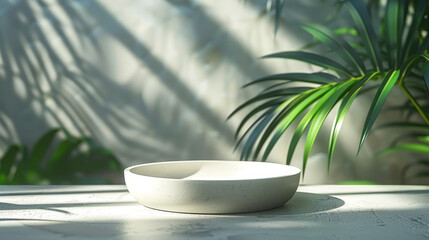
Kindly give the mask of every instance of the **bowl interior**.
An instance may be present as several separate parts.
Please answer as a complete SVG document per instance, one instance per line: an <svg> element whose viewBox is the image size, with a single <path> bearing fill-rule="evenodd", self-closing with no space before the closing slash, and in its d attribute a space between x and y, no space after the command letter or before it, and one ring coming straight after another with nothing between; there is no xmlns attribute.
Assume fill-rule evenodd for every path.
<svg viewBox="0 0 429 240"><path fill-rule="evenodd" d="M128 169L130 172L135 174L149 177L175 179L198 180L235 180L258 179L289 176L299 174L300 170L295 167L279 164L260 162L228 161L179 161L175 162L165 162L137 165Z"/></svg>

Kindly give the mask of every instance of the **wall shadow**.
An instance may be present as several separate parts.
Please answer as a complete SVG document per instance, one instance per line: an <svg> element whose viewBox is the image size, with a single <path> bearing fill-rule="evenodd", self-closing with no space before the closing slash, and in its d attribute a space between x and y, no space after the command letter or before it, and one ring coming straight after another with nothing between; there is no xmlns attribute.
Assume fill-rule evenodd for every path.
<svg viewBox="0 0 429 240"><path fill-rule="evenodd" d="M15 130L18 134L18 140L29 144L51 125L57 125L68 129L72 128L76 134L92 136L99 142L115 151L120 158L142 162L176 159L191 159L222 158L225 154L220 154L213 140L228 146L234 145L233 129L215 112L202 101L196 102L199 98L191 88L161 60L155 56L142 40L137 39L123 24L102 5L96 1L79 1L75 2L55 1L49 3L39 0L29 1L9 2L2 18L0 42L0 53L2 61L0 79L0 86L3 100L0 106L0 112L13 121ZM133 86L121 84L106 74L85 58L81 46L86 44L98 54L103 54L98 41L93 35L94 29L101 29L118 42L133 55L140 65L150 70L160 83L166 88L170 99L175 99L174 103L167 103L163 95L157 96L154 101L148 102L140 97L131 97L130 93L136 92ZM196 131L195 123L185 121L190 114L196 116L201 126ZM0 123L7 131L1 139L7 140L12 129L0 119ZM200 129L217 134L210 138ZM22 94L15 92L17 83ZM116 99L111 97L113 89ZM68 56L68 61L64 59L64 54ZM28 124L28 119L32 119L32 124ZM193 149L193 145L200 146Z"/></svg>

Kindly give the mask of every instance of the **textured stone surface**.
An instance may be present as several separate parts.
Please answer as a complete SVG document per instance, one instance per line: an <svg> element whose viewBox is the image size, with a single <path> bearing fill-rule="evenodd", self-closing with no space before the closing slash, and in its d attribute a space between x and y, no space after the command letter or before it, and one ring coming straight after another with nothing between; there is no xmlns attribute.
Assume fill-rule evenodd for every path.
<svg viewBox="0 0 429 240"><path fill-rule="evenodd" d="M234 132L241 116L225 121L231 110L262 89L257 87L241 89L242 85L255 78L274 73L289 71L309 71L313 69L293 61L259 60L260 56L277 51L297 49L310 41L309 35L294 26L298 22L307 20L310 15L312 22L324 19L331 10L329 3L313 6L314 2L288 1L288 7L284 10L281 28L275 40L273 34L273 17L266 9L266 0L241 1L237 0L205 1L145 1L131 0L9 1L0 1L0 99L0 153L12 142L32 143L50 127L65 126L74 133L90 135L115 152L126 166L138 163L178 159L237 159L238 155L233 153ZM309 164L306 182L326 182L354 178L390 179L388 169L383 169L376 163L366 161L376 149L371 143L360 153L360 159L353 161L363 119L363 112L367 111L368 101L363 100L365 107L357 106L341 136L346 140L340 140L329 180L322 169L326 168L326 139L329 126L323 132ZM284 162L285 144L273 151L270 161ZM293 165L300 166L300 156L297 152Z"/></svg>
<svg viewBox="0 0 429 240"><path fill-rule="evenodd" d="M295 196L284 206L280 208L262 212L232 215L205 215L164 212L149 209L137 203L129 194L124 186L117 186L0 186L0 233L3 239L13 240L18 239L93 239L100 238L108 240L113 239L205 239L227 240L298 239L427 239L429 235L429 186L300 186Z"/></svg>

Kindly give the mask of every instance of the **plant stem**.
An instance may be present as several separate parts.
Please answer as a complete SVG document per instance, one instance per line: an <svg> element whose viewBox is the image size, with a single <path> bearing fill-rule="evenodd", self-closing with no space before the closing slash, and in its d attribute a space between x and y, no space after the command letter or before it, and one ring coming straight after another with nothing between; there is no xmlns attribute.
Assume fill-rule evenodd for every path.
<svg viewBox="0 0 429 240"><path fill-rule="evenodd" d="M414 106L425 121L428 126L429 126L429 118L427 114L425 112L421 107L419 104L414 98L407 88L405 87L403 79L404 79L404 75L400 78L399 85L403 91L407 96L411 102Z"/></svg>

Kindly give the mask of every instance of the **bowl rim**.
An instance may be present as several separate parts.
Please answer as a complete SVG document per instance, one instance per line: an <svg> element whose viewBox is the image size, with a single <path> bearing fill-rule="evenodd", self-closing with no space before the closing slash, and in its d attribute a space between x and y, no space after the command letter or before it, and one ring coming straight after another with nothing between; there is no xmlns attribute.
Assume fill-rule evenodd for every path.
<svg viewBox="0 0 429 240"><path fill-rule="evenodd" d="M292 177L301 174L301 170L297 167L289 165L278 163L269 162L253 161L245 161L223 160L178 160L176 161L166 161L146 163L134 165L128 167L124 169L124 178L128 174L142 178L167 181L172 181L195 182L228 182L247 181L275 179L283 178L288 177ZM189 163L192 162L215 162L230 163L235 162L233 163L256 164L267 164L278 165L287 168L291 168L297 172L290 174L279 175L272 177L245 178L237 179L183 179L177 178L157 177L145 175L138 174L131 172L132 169L144 166L157 165L167 164L174 163Z"/></svg>

